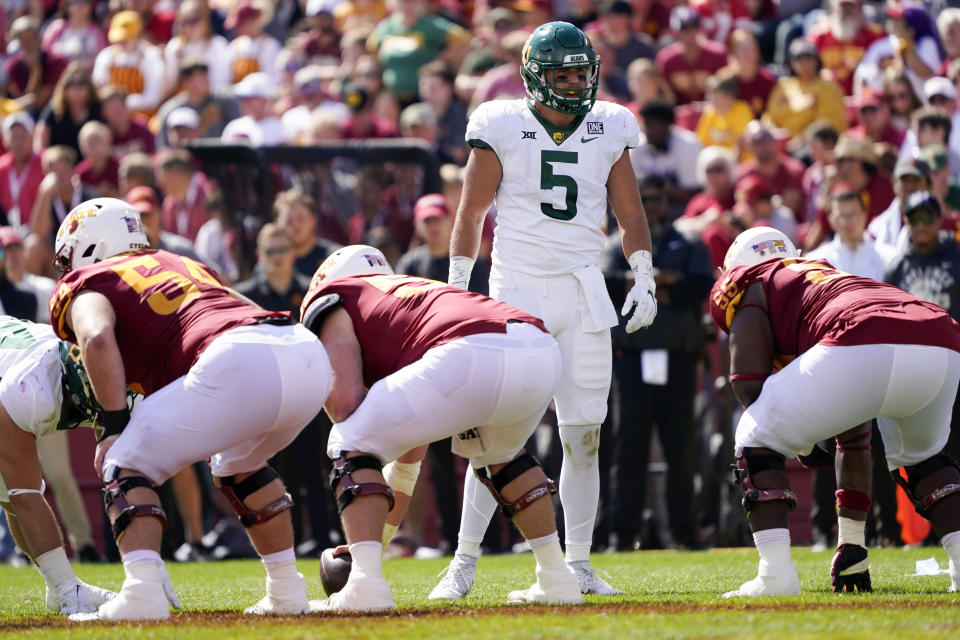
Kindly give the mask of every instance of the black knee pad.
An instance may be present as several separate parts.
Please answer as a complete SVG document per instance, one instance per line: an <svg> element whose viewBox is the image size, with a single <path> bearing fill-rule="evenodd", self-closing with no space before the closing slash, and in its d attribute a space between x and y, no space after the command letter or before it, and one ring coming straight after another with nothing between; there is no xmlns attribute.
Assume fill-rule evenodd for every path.
<svg viewBox="0 0 960 640"><path fill-rule="evenodd" d="M355 497L363 495L383 495L388 501L388 510L392 510L395 504L395 496L393 490L384 482L356 483L352 477L352 473L360 469L373 469L382 472L382 463L376 457L368 455L360 455L349 458L345 457L347 452L342 452L340 456L334 460L333 467L330 474L330 481L331 489L335 492L338 485L343 489L336 501L339 513L342 513Z"/></svg>
<svg viewBox="0 0 960 640"><path fill-rule="evenodd" d="M218 477L219 489L228 499L237 512L244 527L248 527L266 522L294 506L293 498L286 492L278 499L258 510L253 510L246 506L244 502L249 495L266 486L278 478L278 474L270 466L266 466L239 482L234 481L235 476Z"/></svg>
<svg viewBox="0 0 960 640"><path fill-rule="evenodd" d="M737 458L736 463L733 467L735 481L740 487L743 492L742 504L748 517L753 507L758 503L774 501L782 501L787 503L791 512L797 508L797 498L794 492L787 489L770 489L756 488L750 475L770 470L785 472L785 462L782 457L770 454L749 454Z"/></svg>
<svg viewBox="0 0 960 640"><path fill-rule="evenodd" d="M901 476L898 469L891 472L891 476L896 483L903 487L906 493L913 503L918 513L926 517L928 511L938 502L953 494L960 492L960 483L947 483L924 496L917 494L917 486L919 482L944 468L953 468L960 471L960 465L947 451L943 450L931 458L916 465L904 467L907 476L906 480Z"/></svg>
<svg viewBox="0 0 960 640"><path fill-rule="evenodd" d="M114 466L105 469L102 491L105 510L108 512L111 506L116 506L120 511L116 518L110 524L115 541L119 541L125 530L135 517L155 517L160 521L162 528L166 529L166 518L164 510L158 505L147 504L131 505L126 498L126 493L135 488L145 488L155 492L155 488L149 480L141 476L131 476L119 478L121 468Z"/></svg>
<svg viewBox="0 0 960 640"><path fill-rule="evenodd" d="M511 518L520 511L526 508L543 496L556 493L555 485L549 478L529 490L513 502L507 501L501 493L504 487L529 469L542 468L536 457L530 454L523 454L507 464L496 473L491 476L486 468L476 469L474 471L478 478L489 490L506 515Z"/></svg>

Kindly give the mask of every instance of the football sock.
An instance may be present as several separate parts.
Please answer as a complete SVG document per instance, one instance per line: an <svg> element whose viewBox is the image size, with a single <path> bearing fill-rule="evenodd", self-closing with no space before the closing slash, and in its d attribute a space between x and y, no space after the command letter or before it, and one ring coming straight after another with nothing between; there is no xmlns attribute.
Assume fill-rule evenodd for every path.
<svg viewBox="0 0 960 640"><path fill-rule="evenodd" d="M753 538L761 559L771 563L787 563L791 562L790 551L790 538L789 529L785 528L775 528L758 531L753 533Z"/></svg>
<svg viewBox="0 0 960 640"><path fill-rule="evenodd" d="M559 492L564 516L565 532L566 560L570 562L589 560L589 556L598 504L600 483L598 457L600 425L579 425L577 426L560 426L559 433L563 449L563 459L559 485Z"/></svg>
<svg viewBox="0 0 960 640"><path fill-rule="evenodd" d="M285 578L291 578L297 576L296 559L293 546L281 551L261 556L262 562L266 570L269 579L274 580L281 580Z"/></svg>
<svg viewBox="0 0 960 640"><path fill-rule="evenodd" d="M950 559L956 567L960 567L960 531L956 531L945 534L941 539L941 544L947 552Z"/></svg>
<svg viewBox="0 0 960 640"><path fill-rule="evenodd" d="M841 516L838 519L838 546L844 544L852 544L865 547L865 522Z"/></svg>
<svg viewBox="0 0 960 640"><path fill-rule="evenodd" d="M372 541L361 541L349 545L349 550L352 557L352 566L358 572L370 577L382 577L382 546L380 542Z"/></svg>
<svg viewBox="0 0 960 640"><path fill-rule="evenodd" d="M479 480L472 469L468 468L465 475L464 490L464 497L458 541L457 553L477 557L479 553L479 546L482 541L489 523L496 511L498 505L492 494Z"/></svg>

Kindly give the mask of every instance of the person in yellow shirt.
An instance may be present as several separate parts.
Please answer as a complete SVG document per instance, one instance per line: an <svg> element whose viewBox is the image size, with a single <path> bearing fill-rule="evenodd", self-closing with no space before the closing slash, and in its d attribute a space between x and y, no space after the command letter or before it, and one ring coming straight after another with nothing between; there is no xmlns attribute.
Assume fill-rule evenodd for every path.
<svg viewBox="0 0 960 640"><path fill-rule="evenodd" d="M791 138L802 135L807 126L818 120L825 120L831 123L840 134L848 129L841 88L835 83L822 77L821 72L822 64L818 51L814 45L802 39L796 39L790 44L789 57L792 76L780 79L769 97L763 119L768 124L788 131Z"/></svg>
<svg viewBox="0 0 960 640"><path fill-rule="evenodd" d="M739 99L739 90L737 78L731 73L720 72L707 79L708 100L696 128L696 134L704 146L721 146L739 153L741 148L740 139L747 125L754 117L752 110L747 103ZM741 155L741 160L749 159Z"/></svg>

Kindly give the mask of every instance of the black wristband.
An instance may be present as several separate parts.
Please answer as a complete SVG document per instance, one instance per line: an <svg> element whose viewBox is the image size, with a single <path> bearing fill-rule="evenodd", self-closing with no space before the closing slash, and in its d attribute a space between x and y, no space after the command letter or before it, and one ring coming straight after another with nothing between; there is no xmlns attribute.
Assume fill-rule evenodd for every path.
<svg viewBox="0 0 960 640"><path fill-rule="evenodd" d="M129 421L130 416L130 412L128 408L110 411L104 410L100 412L99 417L103 430L97 442L102 442L105 438L122 433Z"/></svg>

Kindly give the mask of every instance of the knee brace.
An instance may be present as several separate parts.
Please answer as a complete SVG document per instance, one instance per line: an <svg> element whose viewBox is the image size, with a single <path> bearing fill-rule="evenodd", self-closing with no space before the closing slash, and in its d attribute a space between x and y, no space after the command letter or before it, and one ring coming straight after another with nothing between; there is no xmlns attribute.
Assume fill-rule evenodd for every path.
<svg viewBox="0 0 960 640"><path fill-rule="evenodd" d="M360 469L373 469L382 472L382 464L376 457L368 455L360 455L348 459L343 451L340 456L334 460L330 478L331 489L335 492L338 485L342 488L341 494L336 498L338 512L342 513L355 497L363 495L383 495L388 501L388 510L392 510L395 504L394 492L387 484L378 482L358 483L353 480L352 473Z"/></svg>
<svg viewBox="0 0 960 640"><path fill-rule="evenodd" d="M538 460L532 454L524 454L508 463L496 473L491 476L487 468L474 469L476 476L486 486L506 515L511 519L515 514L529 506L538 499L546 495L555 494L556 490L554 482L548 478L527 491L516 500L512 502L507 501L501 493L504 487L529 469L542 468Z"/></svg>
<svg viewBox="0 0 960 640"><path fill-rule="evenodd" d="M752 483L751 474L758 473L769 470L775 470L785 473L785 462L781 457L768 454L739 455L733 468L735 480L739 485L743 493L742 504L748 517L754 505L765 502L776 501L782 501L788 504L790 511L796 510L797 505L797 497L790 489L758 488Z"/></svg>
<svg viewBox="0 0 960 640"><path fill-rule="evenodd" d="M907 476L905 480L896 469L890 473L895 482L901 486L913 503L918 513L926 517L927 513L936 503L953 494L960 492L960 483L948 483L934 490L925 496L917 495L916 488L919 482L943 468L953 468L960 471L960 466L952 456L944 450L927 460L912 466L904 467Z"/></svg>
<svg viewBox="0 0 960 640"><path fill-rule="evenodd" d="M120 511L111 524L111 528L115 541L119 542L122 535L135 517L155 517L160 521L163 531L166 527L166 519L164 510L158 505L147 504L131 505L126 498L126 493L135 488L145 488L155 492L153 485L148 479L140 476L130 476L119 479L120 467L112 466L105 471L102 492L105 510L109 512L110 507L115 505Z"/></svg>
<svg viewBox="0 0 960 640"><path fill-rule="evenodd" d="M245 499L258 490L266 486L278 478L278 474L268 465L239 482L235 482L235 476L218 477L218 485L220 490L227 498L238 514L243 527L248 527L267 522L284 511L292 508L294 504L292 497L285 491L281 497L258 510L252 510L244 504Z"/></svg>

